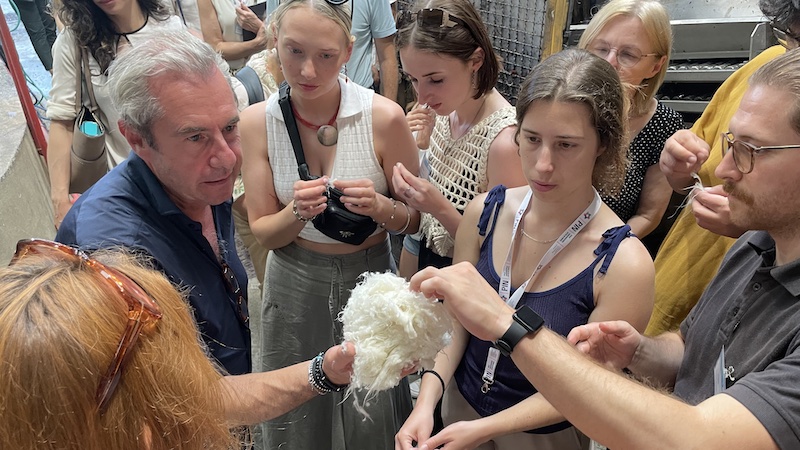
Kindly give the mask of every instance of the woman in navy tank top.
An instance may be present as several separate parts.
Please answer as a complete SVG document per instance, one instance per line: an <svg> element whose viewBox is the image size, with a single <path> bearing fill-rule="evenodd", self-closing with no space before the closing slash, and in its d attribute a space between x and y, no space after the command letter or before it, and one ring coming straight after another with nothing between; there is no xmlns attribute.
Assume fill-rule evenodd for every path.
<svg viewBox="0 0 800 450"><path fill-rule="evenodd" d="M564 335L576 326L592 321L625 320L643 331L651 314L654 292L654 267L648 252L630 230L598 197L617 193L623 181L627 164L627 137L626 102L618 75L609 63L583 50L564 50L536 66L522 86L517 101L517 140L527 186L509 189L499 186L469 203L457 233L454 262L470 261L509 304L515 307L530 306L544 318L546 326ZM453 342L436 360L435 374L425 373L415 409L395 439L403 450L412 448L412 442L432 448L473 448L498 450L524 448L541 449L588 449L588 439L570 425L524 377L509 357L503 356L488 342L475 338L457 324ZM433 408L442 394L446 384L443 403L445 429L431 438Z"/></svg>

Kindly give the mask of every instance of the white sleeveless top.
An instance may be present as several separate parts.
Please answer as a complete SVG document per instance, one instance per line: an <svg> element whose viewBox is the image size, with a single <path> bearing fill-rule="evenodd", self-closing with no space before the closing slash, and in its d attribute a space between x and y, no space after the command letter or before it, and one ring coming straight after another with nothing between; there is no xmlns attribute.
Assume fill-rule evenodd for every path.
<svg viewBox="0 0 800 450"><path fill-rule="evenodd" d="M372 120L372 107L373 91L362 87L340 75L339 82L342 94L336 124L338 131L338 141L335 147L335 158L331 174L311 174L314 175L327 175L332 179L360 179L367 178L373 181L376 193L389 196L388 182L374 150ZM279 93L275 93L266 101L266 123L268 139L268 155L273 175L275 192L281 204L286 205L293 200L293 185L299 178L297 161L291 144L278 101ZM323 235L309 221L298 235L302 238L314 242L329 244L340 242ZM383 231L379 226L373 235Z"/></svg>

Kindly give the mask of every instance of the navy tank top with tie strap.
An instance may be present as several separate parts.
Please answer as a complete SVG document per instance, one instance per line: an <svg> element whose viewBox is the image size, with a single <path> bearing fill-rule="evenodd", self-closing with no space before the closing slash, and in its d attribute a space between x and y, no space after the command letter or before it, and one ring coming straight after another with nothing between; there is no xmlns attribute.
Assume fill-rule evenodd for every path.
<svg viewBox="0 0 800 450"><path fill-rule="evenodd" d="M632 235L628 224L610 229L603 233L604 241L593 251L596 257L592 263L572 279L557 287L543 292L524 293L518 306L527 305L544 318L547 327L565 337L573 327L586 324L594 308L593 278L596 266L600 264L599 274L605 274L621 242ZM517 368L510 357L501 356L496 368L494 381L488 393L481 392L483 370L491 343L471 336L455 374L457 385L462 395L481 416L486 417L508 408L538 392ZM494 289L498 289L500 278L493 265L492 256L493 234L499 211L505 200L506 189L503 185L494 187L488 194L478 225L479 233L486 238L482 244L476 268ZM542 434L563 430L571 425L567 422L528 431L533 433ZM511 292L515 290L517 286L513 286Z"/></svg>

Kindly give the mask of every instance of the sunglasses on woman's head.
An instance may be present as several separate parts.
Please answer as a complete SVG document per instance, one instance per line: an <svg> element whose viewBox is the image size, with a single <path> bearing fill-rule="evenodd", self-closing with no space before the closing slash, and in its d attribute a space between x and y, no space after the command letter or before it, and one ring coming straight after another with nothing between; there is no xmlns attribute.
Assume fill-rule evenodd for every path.
<svg viewBox="0 0 800 450"><path fill-rule="evenodd" d="M15 254L9 265L12 266L30 254L36 254L69 261L88 268L103 279L125 302L128 308L128 321L111 363L100 381L96 394L97 411L103 415L118 384L123 370L141 333L154 331L162 316L162 312L151 296L134 281L120 271L107 266L92 258L79 249L51 241L37 239L19 240Z"/></svg>
<svg viewBox="0 0 800 450"><path fill-rule="evenodd" d="M464 28L478 41L472 30L464 20L440 8L427 8L414 12L408 10L402 11L398 14L395 27L399 30L406 27L415 22L418 27L428 29L437 28L442 32L454 27L459 26Z"/></svg>

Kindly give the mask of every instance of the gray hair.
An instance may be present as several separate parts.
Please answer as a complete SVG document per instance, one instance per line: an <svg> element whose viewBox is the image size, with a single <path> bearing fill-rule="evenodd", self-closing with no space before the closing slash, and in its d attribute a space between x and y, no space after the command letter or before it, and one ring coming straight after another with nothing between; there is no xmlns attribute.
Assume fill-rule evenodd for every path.
<svg viewBox="0 0 800 450"><path fill-rule="evenodd" d="M151 127L153 123L164 115L164 109L150 90L149 82L153 78L168 74L175 75L176 79L183 79L190 76L199 76L205 79L213 75L216 69L220 69L230 85L230 79L226 62L209 45L186 30L159 31L148 41L132 47L118 56L111 65L108 82L110 96L122 122L139 133L149 145L155 148Z"/></svg>

